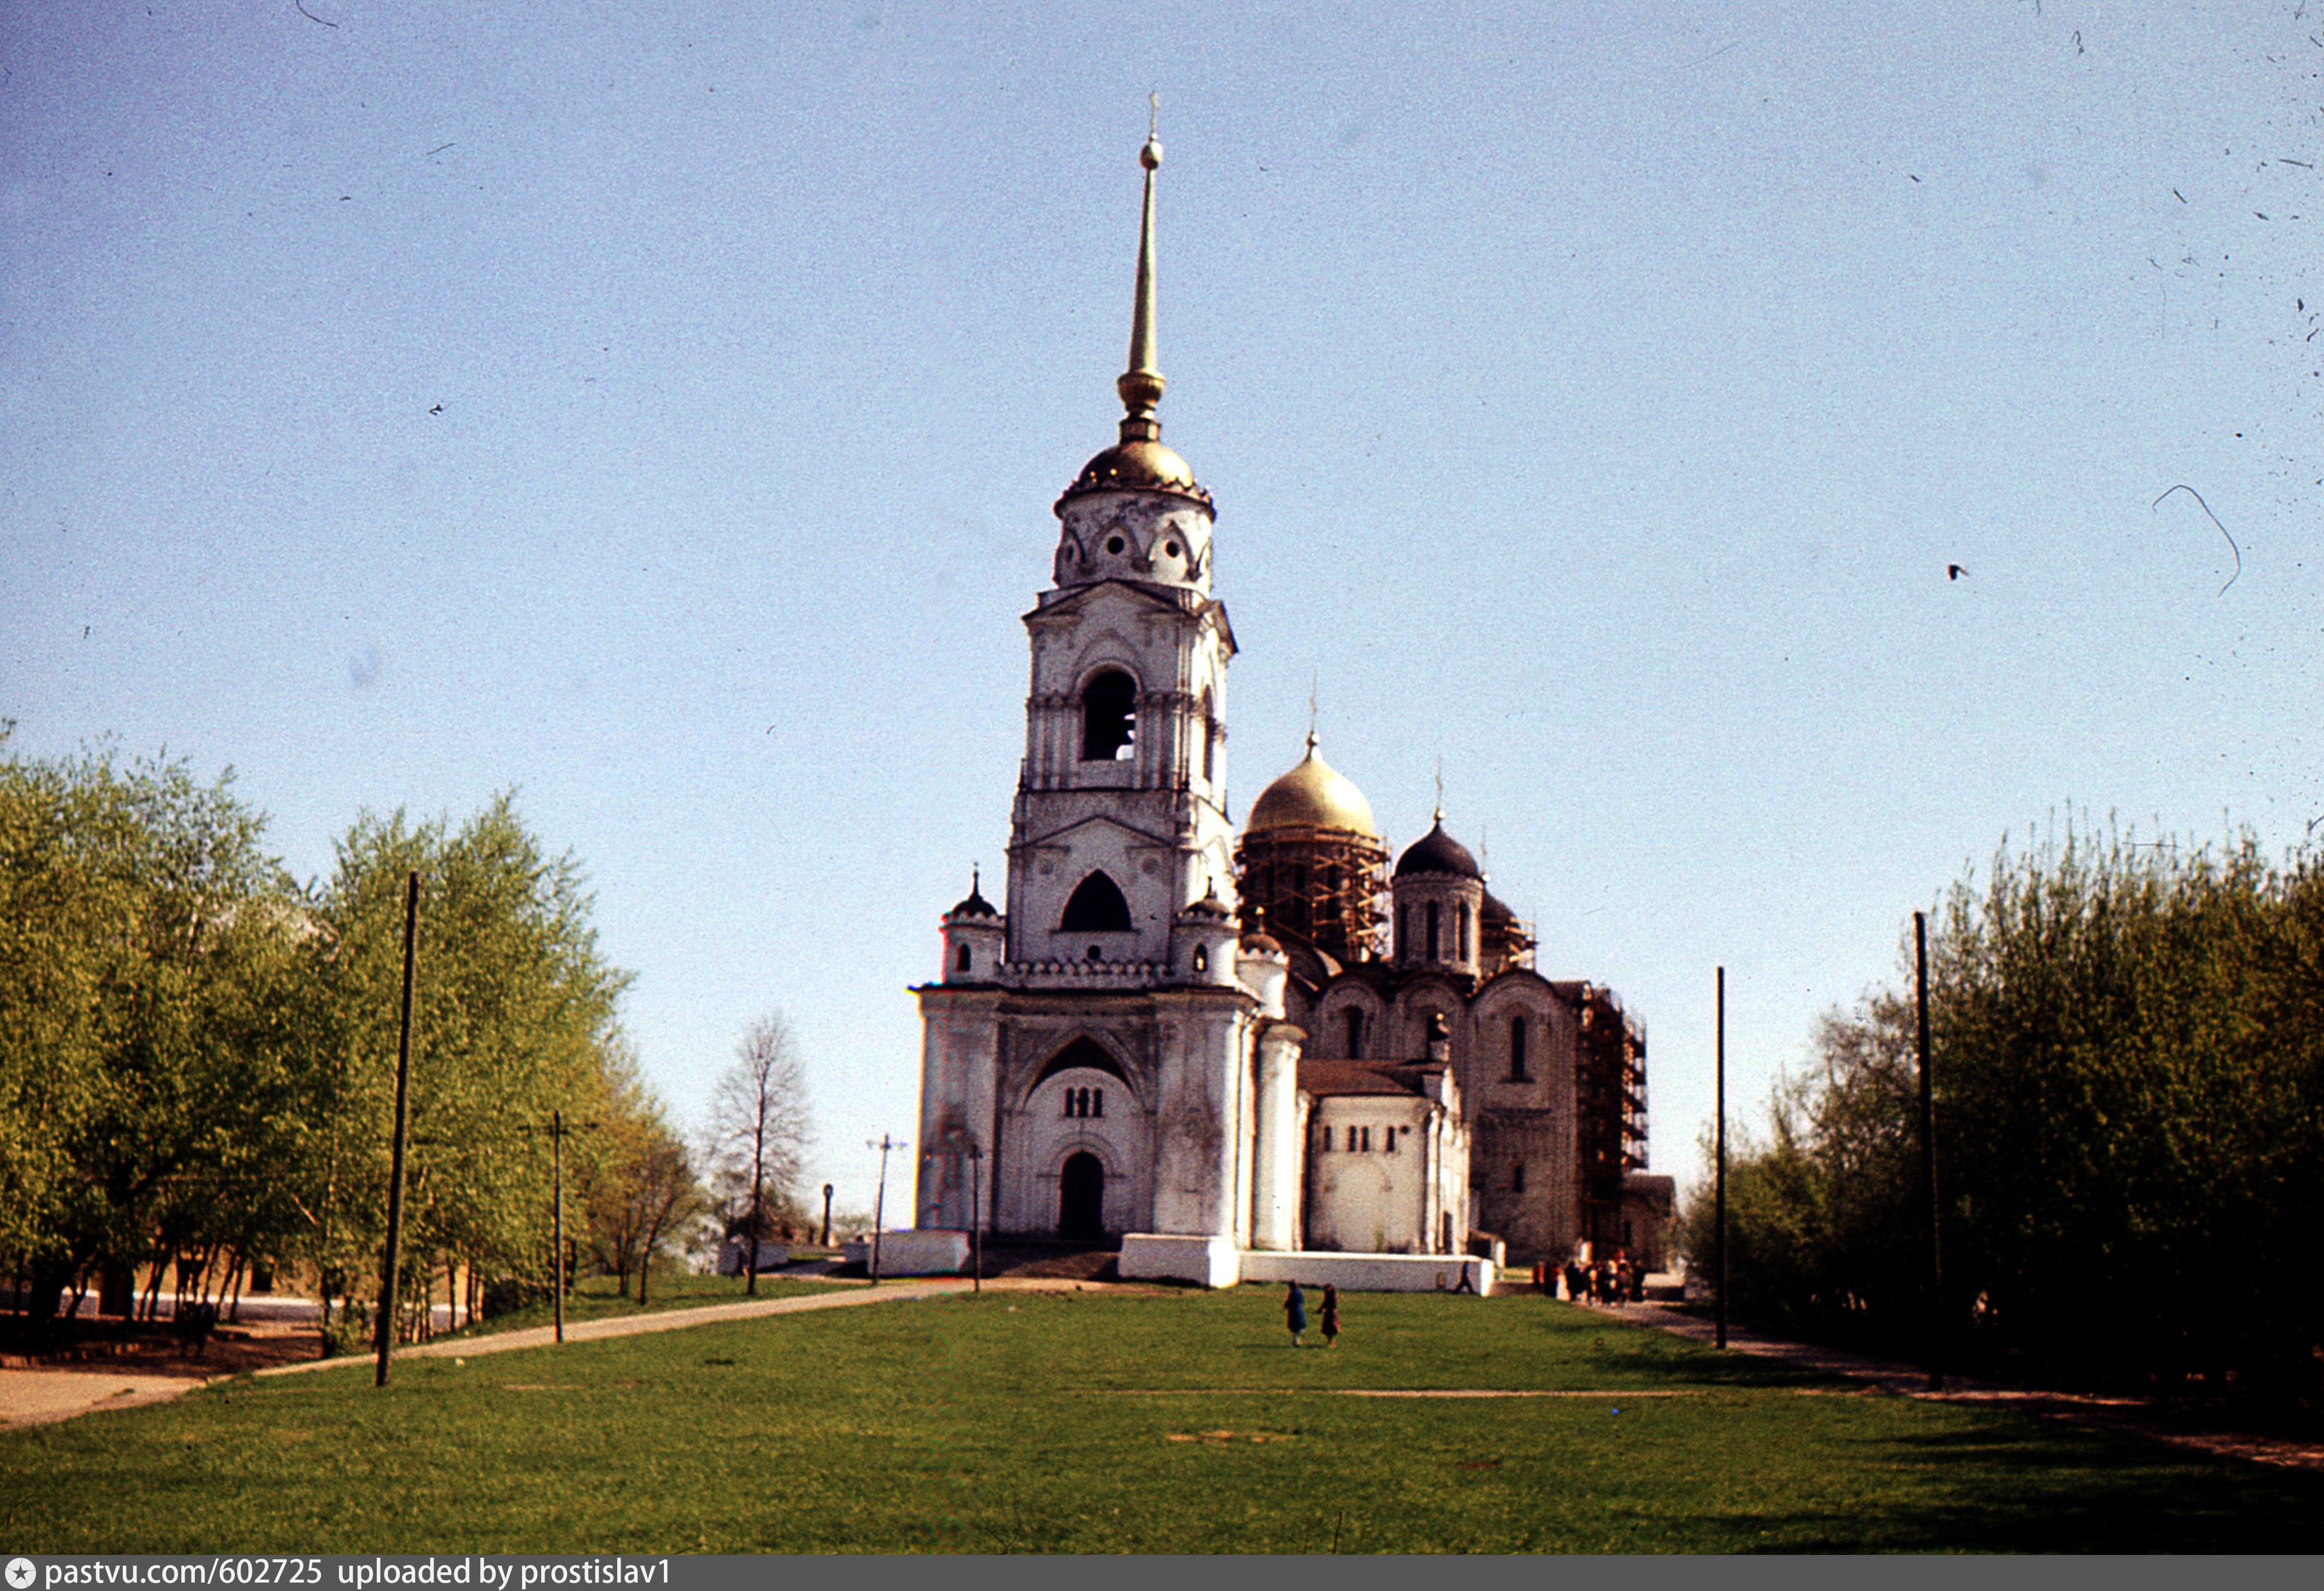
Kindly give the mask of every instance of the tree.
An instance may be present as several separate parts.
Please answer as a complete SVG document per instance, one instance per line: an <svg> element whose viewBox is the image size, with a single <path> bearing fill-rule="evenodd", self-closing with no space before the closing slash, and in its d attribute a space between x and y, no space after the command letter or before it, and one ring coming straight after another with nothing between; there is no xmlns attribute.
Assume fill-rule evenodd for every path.
<svg viewBox="0 0 2324 1591"><path fill-rule="evenodd" d="M581 1200L599 1267L616 1275L619 1294L627 1296L630 1273L638 1273L640 1304L647 1302L652 1261L661 1247L706 1208L693 1154L682 1138L669 1127L662 1105L640 1077L633 1053L625 1043L613 1054L606 1115L601 1121L600 1153L580 1180Z"/></svg>
<svg viewBox="0 0 2324 1591"><path fill-rule="evenodd" d="M65 760L0 759L0 1246L32 1280L34 1320L52 1318L67 1287L95 1266L120 1274L137 1260L178 1258L180 1277L207 1276L223 1253L235 1255L229 1270L281 1241L293 1217L268 1173L284 1146L300 1048L293 987L305 904L276 862L259 849L265 819L231 794L231 771L205 787L180 763L140 759L123 768L106 747Z"/></svg>
<svg viewBox="0 0 2324 1591"><path fill-rule="evenodd" d="M2289 1401L2324 1393L2324 1280L2304 1258L2324 1214L2324 857L2306 851L2271 868L2247 839L2218 850L2075 833L1997 859L1981 890L1957 885L1930 924L1931 1012L1946 1292L1930 1296L1923 1255L1911 997L1886 990L1822 1025L1818 1070L1773 1099L1767 1141L1729 1158L1730 1270L1737 1309L1767 1323L1911 1347L1933 1319L1970 1366L2016 1365L2071 1380L2119 1385L2172 1384L2192 1374ZM1697 1201L1687 1245L1696 1264L1709 1259L1709 1220Z"/></svg>
<svg viewBox="0 0 2324 1591"><path fill-rule="evenodd" d="M790 1029L779 1012L771 1012L747 1029L732 1065L721 1079L713 1096L710 1137L723 1187L729 1196L730 1233L739 1214L746 1246L746 1291L756 1292L758 1247L770 1229L770 1209L786 1208L801 1173L812 1132L804 1069Z"/></svg>

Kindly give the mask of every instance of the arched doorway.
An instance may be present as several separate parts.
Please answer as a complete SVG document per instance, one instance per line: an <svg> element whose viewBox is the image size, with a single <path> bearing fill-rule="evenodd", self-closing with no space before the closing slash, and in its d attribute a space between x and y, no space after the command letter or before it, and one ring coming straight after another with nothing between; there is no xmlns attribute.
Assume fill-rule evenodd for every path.
<svg viewBox="0 0 2324 1591"><path fill-rule="evenodd" d="M1105 1170L1097 1156L1082 1150L1066 1159L1061 1170L1058 1235L1064 1238L1093 1239L1102 1236Z"/></svg>

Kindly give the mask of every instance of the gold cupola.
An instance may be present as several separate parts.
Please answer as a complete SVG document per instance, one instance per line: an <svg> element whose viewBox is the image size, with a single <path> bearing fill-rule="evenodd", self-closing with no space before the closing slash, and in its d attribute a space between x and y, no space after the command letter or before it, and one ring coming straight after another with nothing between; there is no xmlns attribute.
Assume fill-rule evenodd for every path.
<svg viewBox="0 0 2324 1591"><path fill-rule="evenodd" d="M1310 731L1303 761L1268 786L1250 808L1246 823L1246 833L1299 828L1338 832L1379 838L1371 806L1358 786L1330 767L1320 756L1317 736Z"/></svg>
<svg viewBox="0 0 2324 1591"><path fill-rule="evenodd" d="M1154 492L1184 497L1210 510L1213 505L1210 495L1195 480L1185 459L1162 443L1156 409L1167 384L1157 363L1156 177L1164 154L1156 130L1150 125L1149 137L1139 153L1145 174L1141 233L1127 369L1115 382L1126 413L1120 426L1120 442L1091 458L1056 503L1061 517L1065 504L1079 496L1107 491Z"/></svg>
<svg viewBox="0 0 2324 1591"><path fill-rule="evenodd" d="M1378 929L1385 915L1379 904L1389 854L1363 792L1323 761L1312 730L1302 761L1269 785L1252 805L1235 851L1246 926L1262 923L1274 933L1321 954L1323 973L1378 955Z"/></svg>

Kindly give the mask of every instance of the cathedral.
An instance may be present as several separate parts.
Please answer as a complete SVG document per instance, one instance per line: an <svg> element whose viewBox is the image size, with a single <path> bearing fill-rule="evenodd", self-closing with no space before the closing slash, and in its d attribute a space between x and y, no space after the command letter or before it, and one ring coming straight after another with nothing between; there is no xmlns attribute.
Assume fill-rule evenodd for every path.
<svg viewBox="0 0 2324 1591"><path fill-rule="evenodd" d="M1226 795L1226 684L1236 638L1214 585L1213 500L1160 437L1154 245L1158 141L1143 147L1144 208L1119 442L1092 457L1059 498L1053 580L1024 618L1031 647L1026 746L1012 815L1003 910L983 897L981 879L942 919L942 977L916 989L924 1021L917 1226L1120 1243L1120 1274L1222 1283L1292 1274L1355 1285L1409 1287L1489 1284L1495 1259L1560 1261L1582 1252L1660 1264L1671 1179L1646 1175L1645 1029L1608 988L1536 971L1534 939L1443 822L1395 855L1359 788L1326 764L1311 732L1305 757L1259 795L1237 835Z"/></svg>

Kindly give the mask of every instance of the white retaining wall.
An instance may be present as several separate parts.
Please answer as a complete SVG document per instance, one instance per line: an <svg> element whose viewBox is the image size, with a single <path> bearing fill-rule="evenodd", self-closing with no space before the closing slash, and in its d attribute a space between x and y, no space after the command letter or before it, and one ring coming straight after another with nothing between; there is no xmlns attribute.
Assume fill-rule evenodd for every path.
<svg viewBox="0 0 2324 1591"><path fill-rule="evenodd" d="M959 1274L969 1265L970 1235L954 1229L914 1229L884 1231L880 1237L880 1274L883 1276L945 1275ZM869 1238L859 1238L846 1243L844 1253L845 1264L870 1265L873 1246Z"/></svg>

